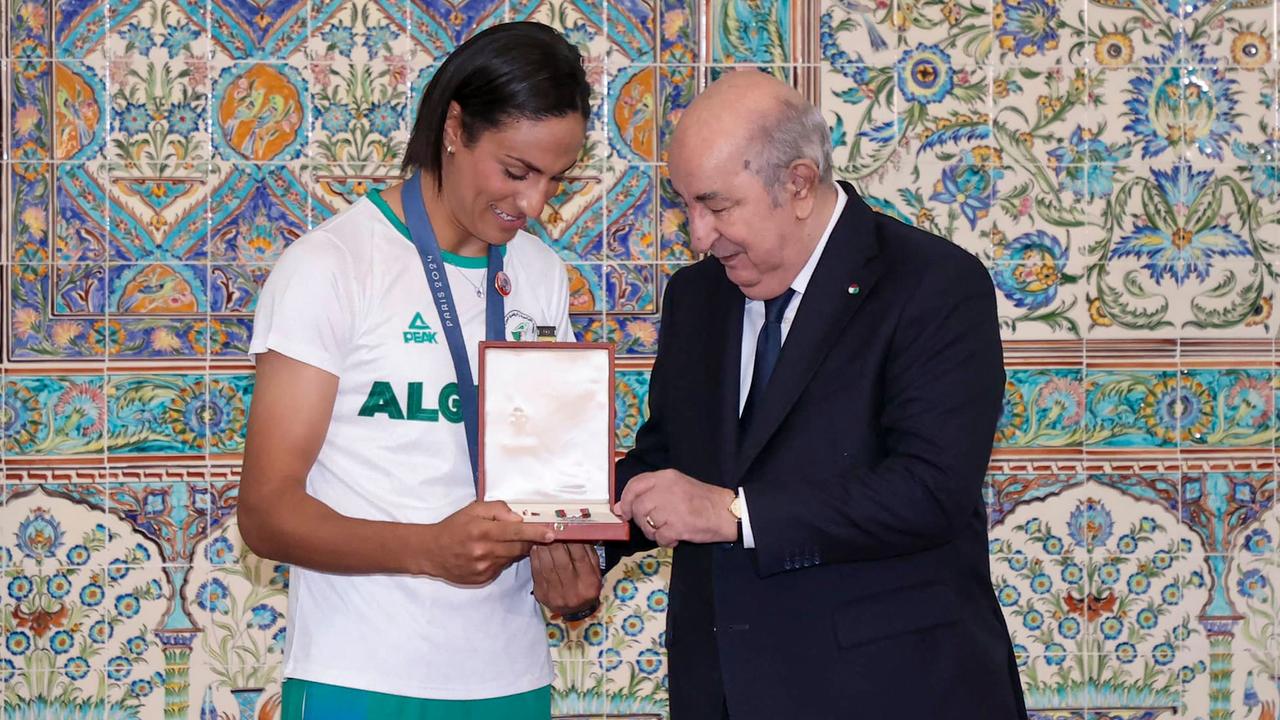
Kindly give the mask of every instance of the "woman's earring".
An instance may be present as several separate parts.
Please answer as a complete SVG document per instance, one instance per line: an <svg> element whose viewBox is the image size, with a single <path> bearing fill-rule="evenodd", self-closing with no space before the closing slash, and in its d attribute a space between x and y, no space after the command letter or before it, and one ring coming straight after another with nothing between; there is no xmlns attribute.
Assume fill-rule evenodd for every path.
<svg viewBox="0 0 1280 720"><path fill-rule="evenodd" d="M448 145L446 148L447 153L451 155L454 154L454 148L452 145Z"/></svg>

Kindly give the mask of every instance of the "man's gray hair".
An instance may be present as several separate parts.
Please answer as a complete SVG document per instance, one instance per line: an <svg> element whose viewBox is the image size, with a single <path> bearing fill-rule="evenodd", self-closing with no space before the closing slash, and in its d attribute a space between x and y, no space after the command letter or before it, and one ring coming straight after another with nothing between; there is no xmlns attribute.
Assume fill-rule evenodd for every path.
<svg viewBox="0 0 1280 720"><path fill-rule="evenodd" d="M831 183L833 178L831 137L829 129L819 109L808 103L784 100L758 124L751 145L747 150L747 162L750 168L761 180L776 205L781 204L780 192L784 182L787 169L797 160L810 160L816 164L822 184Z"/></svg>

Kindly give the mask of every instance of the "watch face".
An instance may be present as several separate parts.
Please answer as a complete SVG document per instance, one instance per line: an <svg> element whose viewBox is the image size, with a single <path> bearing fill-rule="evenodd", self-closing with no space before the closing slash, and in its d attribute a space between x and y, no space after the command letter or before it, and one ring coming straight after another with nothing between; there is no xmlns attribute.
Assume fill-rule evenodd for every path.
<svg viewBox="0 0 1280 720"><path fill-rule="evenodd" d="M734 517L740 520L742 515L742 504L741 497L735 497L729 506L729 510Z"/></svg>

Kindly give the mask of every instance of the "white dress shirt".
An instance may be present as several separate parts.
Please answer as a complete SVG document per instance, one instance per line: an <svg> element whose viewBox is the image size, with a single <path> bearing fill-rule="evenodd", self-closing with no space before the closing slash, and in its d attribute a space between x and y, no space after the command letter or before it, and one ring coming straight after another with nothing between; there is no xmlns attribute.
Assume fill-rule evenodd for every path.
<svg viewBox="0 0 1280 720"><path fill-rule="evenodd" d="M806 288L834 228L847 202L847 195L840 186L836 183L837 201L826 228L806 263L792 282L790 286L794 293L784 313L781 325L781 344L785 344L790 326L804 296ZM757 339L765 320L764 301L745 299L740 371L739 412L740 416L745 404L752 380ZM755 544L750 525L748 508L744 489L740 486L737 492L741 500L743 544L745 548L754 548Z"/></svg>

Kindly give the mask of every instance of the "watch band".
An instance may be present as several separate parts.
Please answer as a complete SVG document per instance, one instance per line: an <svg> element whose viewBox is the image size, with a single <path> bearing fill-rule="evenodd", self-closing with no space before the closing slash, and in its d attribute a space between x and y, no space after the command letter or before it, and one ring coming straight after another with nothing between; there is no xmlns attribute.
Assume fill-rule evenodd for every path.
<svg viewBox="0 0 1280 720"><path fill-rule="evenodd" d="M593 615L600 606L599 600L597 600L585 608L576 612L572 613L563 614L562 617L565 621L574 622L583 620Z"/></svg>

